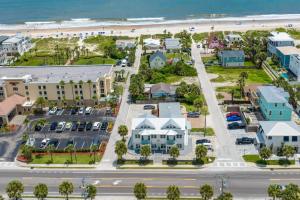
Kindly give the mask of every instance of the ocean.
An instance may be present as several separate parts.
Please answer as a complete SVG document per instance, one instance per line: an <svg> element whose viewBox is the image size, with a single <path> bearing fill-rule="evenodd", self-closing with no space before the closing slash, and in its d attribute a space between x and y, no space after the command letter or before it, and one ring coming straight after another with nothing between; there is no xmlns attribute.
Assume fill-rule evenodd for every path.
<svg viewBox="0 0 300 200"><path fill-rule="evenodd" d="M124 22L159 21L176 20L186 20L207 18L236 17L254 15L259 15L300 14L300 0L0 0L0 24L4 25L21 24L65 23L81 23L84 21L101 22L112 22L120 24Z"/></svg>

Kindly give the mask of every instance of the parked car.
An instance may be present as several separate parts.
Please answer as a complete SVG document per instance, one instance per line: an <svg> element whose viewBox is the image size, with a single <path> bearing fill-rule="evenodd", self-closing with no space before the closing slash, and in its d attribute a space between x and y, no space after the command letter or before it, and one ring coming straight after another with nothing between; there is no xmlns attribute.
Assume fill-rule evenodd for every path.
<svg viewBox="0 0 300 200"><path fill-rule="evenodd" d="M41 131L43 127L42 126L41 124L37 124L34 126L34 130L37 132Z"/></svg>
<svg viewBox="0 0 300 200"><path fill-rule="evenodd" d="M227 121L229 122L236 121L240 121L241 119L241 117L235 115L231 115L233 116L227 117Z"/></svg>
<svg viewBox="0 0 300 200"><path fill-rule="evenodd" d="M48 143L49 145L50 139L51 138L47 138L43 139L40 145L40 148L44 148L47 147Z"/></svg>
<svg viewBox="0 0 300 200"><path fill-rule="evenodd" d="M52 145L56 148L58 145L59 140L57 139L50 139L49 144L48 142L48 146Z"/></svg>
<svg viewBox="0 0 300 200"><path fill-rule="evenodd" d="M108 122L103 122L100 129L103 131L106 131L108 126Z"/></svg>
<svg viewBox="0 0 300 200"><path fill-rule="evenodd" d="M86 125L86 131L90 131L92 129L93 125L93 123L92 122L88 122Z"/></svg>
<svg viewBox="0 0 300 200"><path fill-rule="evenodd" d="M192 118L198 118L200 116L200 112L188 112L187 115L187 117Z"/></svg>
<svg viewBox="0 0 300 200"><path fill-rule="evenodd" d="M236 143L237 145L250 144L254 144L254 138L244 137L240 138L238 138L236 139Z"/></svg>
<svg viewBox="0 0 300 200"><path fill-rule="evenodd" d="M50 130L53 131L55 130L58 124L58 122L52 122L50 126Z"/></svg>
<svg viewBox="0 0 300 200"><path fill-rule="evenodd" d="M100 129L101 123L99 122L94 122L92 129L94 131L98 131Z"/></svg>
<svg viewBox="0 0 300 200"><path fill-rule="evenodd" d="M78 124L75 120L74 122L73 120L72 125L71 131L76 131L78 127Z"/></svg>
<svg viewBox="0 0 300 200"><path fill-rule="evenodd" d="M70 145L74 145L74 140L73 139L69 139L66 144L66 148L67 147Z"/></svg>
<svg viewBox="0 0 300 200"><path fill-rule="evenodd" d="M35 138L30 138L32 137L28 138L28 140L27 140L25 145L28 146L33 147L35 143Z"/></svg>
<svg viewBox="0 0 300 200"><path fill-rule="evenodd" d="M73 124L71 123L73 122L67 122L65 128L66 130L70 130L71 129Z"/></svg>
<svg viewBox="0 0 300 200"><path fill-rule="evenodd" d="M238 116L240 117L240 113L238 112L231 112L225 115L227 116L225 117Z"/></svg>
<svg viewBox="0 0 300 200"><path fill-rule="evenodd" d="M197 141L196 139L196 144L210 143L211 143L211 141L207 139L198 139Z"/></svg>
<svg viewBox="0 0 300 200"><path fill-rule="evenodd" d="M107 107L105 113L105 115L110 116L112 115L112 109L109 107Z"/></svg>
<svg viewBox="0 0 300 200"><path fill-rule="evenodd" d="M245 124L240 122L234 122L227 125L228 130L229 129L241 129L245 128Z"/></svg>
<svg viewBox="0 0 300 200"><path fill-rule="evenodd" d="M151 110L155 109L155 106L153 105L144 105L144 110Z"/></svg>
<svg viewBox="0 0 300 200"><path fill-rule="evenodd" d="M84 131L86 126L86 122L81 122L78 127L78 131Z"/></svg>
<svg viewBox="0 0 300 200"><path fill-rule="evenodd" d="M77 113L78 109L74 108L72 109L71 110L71 115L75 115Z"/></svg>
<svg viewBox="0 0 300 200"><path fill-rule="evenodd" d="M85 114L88 115L90 115L92 111L92 107L87 107L85 110Z"/></svg>
<svg viewBox="0 0 300 200"><path fill-rule="evenodd" d="M85 108L83 107L81 107L78 112L78 114L84 114Z"/></svg>
<svg viewBox="0 0 300 200"><path fill-rule="evenodd" d="M66 122L62 121L63 122L59 122L56 128L56 132L59 133L63 132L65 128L66 124Z"/></svg>
<svg viewBox="0 0 300 200"><path fill-rule="evenodd" d="M55 115L58 109L56 108L58 107L54 107L50 110L49 111L49 115Z"/></svg>

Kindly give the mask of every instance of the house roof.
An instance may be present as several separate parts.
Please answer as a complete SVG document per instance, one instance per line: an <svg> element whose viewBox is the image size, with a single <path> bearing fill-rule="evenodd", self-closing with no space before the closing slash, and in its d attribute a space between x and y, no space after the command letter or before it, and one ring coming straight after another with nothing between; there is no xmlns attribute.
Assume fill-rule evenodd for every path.
<svg viewBox="0 0 300 200"><path fill-rule="evenodd" d="M0 44L3 44L1 43L9 38L10 37L6 36L0 36Z"/></svg>
<svg viewBox="0 0 300 200"><path fill-rule="evenodd" d="M288 101L287 98L289 98L289 93L284 91L284 89L282 88L278 88L274 86L262 86L258 87L258 90L263 97L264 97L267 102L272 103L287 103L288 105Z"/></svg>
<svg viewBox="0 0 300 200"><path fill-rule="evenodd" d="M159 39L147 38L148 39L144 39L143 42L146 46L160 46L160 40Z"/></svg>
<svg viewBox="0 0 300 200"><path fill-rule="evenodd" d="M176 102L171 102L173 103L159 103L158 108L159 106L159 117L166 118L182 117L180 107L180 103Z"/></svg>
<svg viewBox="0 0 300 200"><path fill-rule="evenodd" d="M181 48L180 39L178 38L167 38L166 37L165 42L166 49L179 49Z"/></svg>
<svg viewBox="0 0 300 200"><path fill-rule="evenodd" d="M165 56L161 51L156 51L155 53L150 56L149 61L152 62L157 56L161 58L162 60L166 61L166 57Z"/></svg>
<svg viewBox="0 0 300 200"><path fill-rule="evenodd" d="M300 49L297 48L293 46L283 46L281 47L277 47L278 52L279 51L284 55L300 55Z"/></svg>
<svg viewBox="0 0 300 200"><path fill-rule="evenodd" d="M122 46L135 45L136 40L134 39L126 39L128 40L125 39L123 40L116 40L116 45L118 46Z"/></svg>
<svg viewBox="0 0 300 200"><path fill-rule="evenodd" d="M150 88L151 93L155 93L160 91L164 91L166 93L173 93L175 92L174 88L175 87L169 84L161 83L157 83L159 84L153 84L155 85L151 86L151 90Z"/></svg>
<svg viewBox="0 0 300 200"><path fill-rule="evenodd" d="M186 128L187 121L186 120L184 117L178 118L156 118L152 117L148 118L143 118L137 117L139 118L133 118L132 121L132 130L138 129L144 125L146 125L150 127L150 128L146 130L185 130ZM174 125L174 122L176 127L175 129L164 129L164 127L170 124ZM169 120L171 119L172 121Z"/></svg>
<svg viewBox="0 0 300 200"><path fill-rule="evenodd" d="M18 105L23 105L21 104L25 103L26 99L25 97L15 94L5 99L4 101L0 102L0 116L6 116Z"/></svg>
<svg viewBox="0 0 300 200"><path fill-rule="evenodd" d="M8 40L3 41L3 43L8 44L13 43L17 43L21 41L22 39L23 41L23 37L19 36L14 36L7 39Z"/></svg>
<svg viewBox="0 0 300 200"><path fill-rule="evenodd" d="M294 41L294 39L290 37L290 35L285 32L271 32L271 36L269 38L270 40L275 41Z"/></svg>
<svg viewBox="0 0 300 200"><path fill-rule="evenodd" d="M240 50L222 50L221 52L220 50L220 55L224 57L243 57L245 56L244 51Z"/></svg>
<svg viewBox="0 0 300 200"><path fill-rule="evenodd" d="M66 82L73 80L74 82L92 80L90 81L94 81L101 77L109 76L112 72L112 65L75 65L73 66L45 66L37 67L39 66L29 67L31 66L25 67L20 66L18 67L0 67L0 80L13 80L20 79L26 82L48 83L57 83L62 80Z"/></svg>
<svg viewBox="0 0 300 200"><path fill-rule="evenodd" d="M260 121L259 123L264 132L266 136L300 136L300 128L295 122L291 121Z"/></svg>

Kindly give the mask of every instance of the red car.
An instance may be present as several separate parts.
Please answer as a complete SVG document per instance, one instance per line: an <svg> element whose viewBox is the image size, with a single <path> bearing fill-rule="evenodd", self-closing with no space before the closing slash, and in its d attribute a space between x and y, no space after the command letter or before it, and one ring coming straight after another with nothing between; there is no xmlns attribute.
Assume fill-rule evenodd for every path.
<svg viewBox="0 0 300 200"><path fill-rule="evenodd" d="M238 116L240 117L240 113L238 112L231 112L225 115L227 116L225 117Z"/></svg>

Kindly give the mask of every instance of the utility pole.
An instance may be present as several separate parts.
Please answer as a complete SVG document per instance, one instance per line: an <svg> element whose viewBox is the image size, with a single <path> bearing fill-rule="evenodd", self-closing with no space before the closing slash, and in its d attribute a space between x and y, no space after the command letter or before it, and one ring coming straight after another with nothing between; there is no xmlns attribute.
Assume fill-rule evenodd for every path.
<svg viewBox="0 0 300 200"><path fill-rule="evenodd" d="M227 182L228 184L228 177L222 176L224 175L221 175L217 176L218 180L218 184L220 184L220 190L222 196L224 193L224 189L228 186Z"/></svg>
<svg viewBox="0 0 300 200"><path fill-rule="evenodd" d="M81 195L84 199L85 200L86 200L88 195L86 186L85 182L85 178L82 178L82 182L80 187L78 187L82 189L82 194Z"/></svg>

